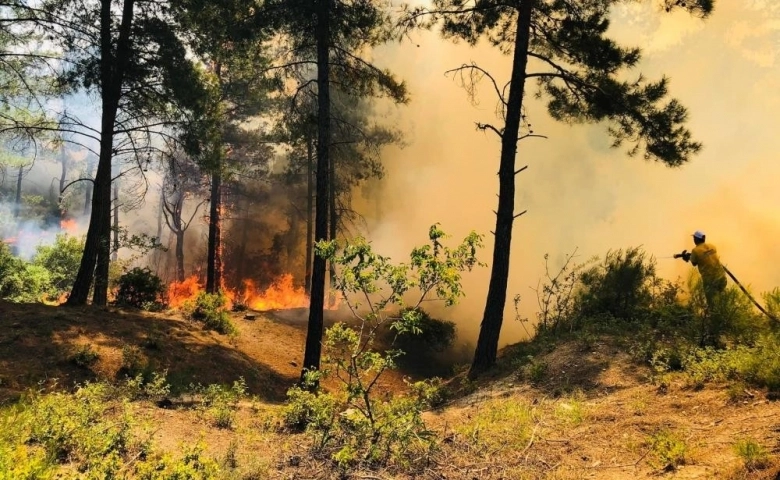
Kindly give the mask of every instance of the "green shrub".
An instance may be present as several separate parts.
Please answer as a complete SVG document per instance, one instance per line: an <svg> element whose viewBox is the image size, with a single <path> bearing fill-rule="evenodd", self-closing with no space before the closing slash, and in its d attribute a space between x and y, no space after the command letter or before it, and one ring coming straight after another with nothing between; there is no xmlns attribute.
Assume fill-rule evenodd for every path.
<svg viewBox="0 0 780 480"><path fill-rule="evenodd" d="M407 331L400 333L389 330L393 336L398 335L394 340L395 346L406 353L417 357L418 354L424 354L434 352L442 352L451 347L456 337L456 326L454 322L445 320L440 320L432 317L426 312L420 308L413 309L408 307L404 312L417 311L417 325L421 331L418 334L411 331ZM403 316L404 311L400 312Z"/></svg>
<svg viewBox="0 0 780 480"><path fill-rule="evenodd" d="M69 360L76 365L83 368L87 368L94 364L99 359L99 355L89 344L84 344L75 348L69 357Z"/></svg>
<svg viewBox="0 0 780 480"><path fill-rule="evenodd" d="M213 479L220 473L218 462L203 455L204 445L183 446L181 455L160 454L155 452L149 431L138 427L126 397L121 394L126 389L103 383L94 383L78 387L74 393L29 394L17 404L0 409L0 480L78 478L90 479L129 478L162 480L175 479Z"/></svg>
<svg viewBox="0 0 780 480"><path fill-rule="evenodd" d="M142 268L136 267L122 275L119 279L119 288L115 300L116 305L128 306L141 309L150 310L158 310L162 308L165 291L162 280L148 268Z"/></svg>
<svg viewBox="0 0 780 480"><path fill-rule="evenodd" d="M221 292L217 294L209 294L205 292L200 292L194 302L186 302L183 308L186 316L194 320L202 322L207 329L216 331L223 334L232 335L237 334L237 330L231 319L226 307L227 299Z"/></svg>
<svg viewBox="0 0 780 480"><path fill-rule="evenodd" d="M64 234L58 234L53 245L47 246L38 246L32 263L45 269L50 273L51 286L56 294L70 291L79 268L84 248L84 239Z"/></svg>
<svg viewBox="0 0 780 480"><path fill-rule="evenodd" d="M644 318L654 302L652 287L656 279L654 259L648 259L640 247L614 251L609 251L602 262L582 272L579 278L580 286L576 299L578 313L583 317L596 317L600 315L607 314L617 319L629 321Z"/></svg>
<svg viewBox="0 0 780 480"><path fill-rule="evenodd" d="M391 339L423 334L423 324L437 324L447 336L449 325L426 318L419 305L429 294L437 297L448 306L454 304L463 293L460 287L461 272L478 264L474 253L481 244L481 237L472 232L459 247L452 249L441 244L444 233L435 225L429 229L430 245L413 249L410 264L392 265L388 258L375 254L366 239L358 238L347 244L338 255L336 242L319 242L316 247L318 254L341 267L335 283L354 313L366 309L370 312L363 316L358 315L360 327L356 329L339 322L326 330L323 343L323 371L306 371L304 383L289 390L284 419L288 426L304 429L313 436L315 449L328 451L338 466L345 469L357 465L379 465L392 462L406 466L412 461L425 459L433 445L431 434L422 419L422 412L442 399L439 381L435 380L410 384L408 394L378 399L374 389L383 373L396 367L396 361L404 352L391 343L390 349L380 351L375 347L379 332L392 331ZM319 381L326 376L337 381L338 388L328 393L318 391ZM409 309L403 300L413 287L420 291L420 300ZM368 302L359 309L349 299L357 297ZM436 340L428 337L428 342L441 346Z"/></svg>
<svg viewBox="0 0 780 480"><path fill-rule="evenodd" d="M769 465L769 454L767 449L753 439L745 438L737 441L734 446L734 450L743 462L746 469L749 471L759 470L765 468Z"/></svg>
<svg viewBox="0 0 780 480"><path fill-rule="evenodd" d="M12 255L10 249L7 244L0 242L0 297L13 302L26 303L34 303L41 302L52 293L52 285L50 273L42 266L30 264Z"/></svg>
<svg viewBox="0 0 780 480"><path fill-rule="evenodd" d="M663 429L650 436L648 441L652 455L650 458L651 465L660 469L673 470L685 463L688 452L688 447L683 439L673 431L667 429Z"/></svg>
<svg viewBox="0 0 780 480"><path fill-rule="evenodd" d="M216 384L205 387L199 385L192 388L195 393L202 395L202 399L200 408L210 419L214 426L227 429L234 426L235 417L240 401L246 397L247 387L244 379L241 378L237 381L233 382L232 386L228 387Z"/></svg>

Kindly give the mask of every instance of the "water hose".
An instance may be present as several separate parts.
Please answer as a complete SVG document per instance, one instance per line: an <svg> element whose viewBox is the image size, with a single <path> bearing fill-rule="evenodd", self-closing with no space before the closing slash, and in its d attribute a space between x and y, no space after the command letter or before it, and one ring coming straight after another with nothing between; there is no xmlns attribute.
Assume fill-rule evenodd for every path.
<svg viewBox="0 0 780 480"><path fill-rule="evenodd" d="M731 278L740 288L751 301L755 304L757 308L769 318L780 324L780 320L765 310L754 298L748 291L739 281L727 267L723 266L723 267L726 272Z"/></svg>

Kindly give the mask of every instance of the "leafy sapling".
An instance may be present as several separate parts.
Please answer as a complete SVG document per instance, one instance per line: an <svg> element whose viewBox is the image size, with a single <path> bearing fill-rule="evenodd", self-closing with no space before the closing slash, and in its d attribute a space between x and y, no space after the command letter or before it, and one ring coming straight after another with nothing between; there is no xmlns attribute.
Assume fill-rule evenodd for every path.
<svg viewBox="0 0 780 480"><path fill-rule="evenodd" d="M429 244L412 249L409 263L393 264L389 258L375 253L369 241L359 237L339 248L335 241L317 242L316 252L338 267L335 286L356 321L357 329L340 322L326 331L323 343L324 348L323 369L319 372L308 372L319 379L334 378L339 387L336 392L314 394L296 386L289 392L288 423L306 424L315 437L318 449L334 447L333 457L342 467L356 462L382 463L392 459L408 458L415 448L425 448L430 445L420 413L438 398L437 381L410 384L410 394L388 400L375 398L374 391L383 372L396 367L395 360L405 353L394 346L399 335L421 333L422 311L420 307L423 301L442 301L447 306L455 305L464 294L461 285L462 274L481 264L475 254L482 245L482 236L472 232L454 249L441 243L447 236L436 223L429 230ZM388 349L377 348L377 336L383 327L394 332Z"/></svg>

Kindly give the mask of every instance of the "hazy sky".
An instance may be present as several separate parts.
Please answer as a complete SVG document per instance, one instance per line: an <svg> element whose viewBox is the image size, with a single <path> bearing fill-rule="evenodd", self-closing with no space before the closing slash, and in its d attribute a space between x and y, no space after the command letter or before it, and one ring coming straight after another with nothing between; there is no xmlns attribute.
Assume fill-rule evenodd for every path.
<svg viewBox="0 0 780 480"><path fill-rule="evenodd" d="M629 3L615 11L612 32L624 45L641 46L645 57L637 70L654 80L665 74L671 79L670 92L689 109L692 135L704 144L703 151L684 167L673 169L627 156L623 150L612 150L603 126L567 126L550 121L541 102L527 100L527 113L536 133L550 137L520 142L517 165L530 165L518 178L517 209L529 212L515 222L508 298L522 294L524 315L533 315L536 305L533 288L543 273L545 252L554 266L577 247L581 260L619 248L642 245L646 251L660 258L693 246L690 236L694 230L704 230L726 264L742 282L762 291L780 285L776 239L780 238L780 166L778 162L780 114L780 3L772 0L720 0L708 21L695 20L684 13L662 14L650 1ZM412 103L390 111L408 134L409 147L388 152L386 181L378 193L383 204L381 220L372 223L370 235L379 251L401 260L414 245L424 242L428 226L436 221L458 238L473 229L485 234L488 244L481 256L490 261L496 202L499 141L495 135L476 131L474 122L495 122L496 100L487 84L480 91L478 106L472 106L463 90L444 71L475 60L505 82L511 61L486 45L476 48L444 42L434 33L425 33L400 46L389 46L374 53L377 61L398 73L409 85ZM467 297L454 313L463 332L473 335L479 328L489 273L487 268L466 277ZM690 266L678 260L658 259L660 273L669 280L688 275ZM517 340L522 334L510 301L507 306L502 342Z"/></svg>

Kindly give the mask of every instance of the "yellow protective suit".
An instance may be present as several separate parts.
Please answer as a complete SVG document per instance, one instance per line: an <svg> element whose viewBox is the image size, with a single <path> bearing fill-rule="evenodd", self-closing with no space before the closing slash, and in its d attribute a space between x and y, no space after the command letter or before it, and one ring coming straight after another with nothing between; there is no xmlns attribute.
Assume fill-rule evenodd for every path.
<svg viewBox="0 0 780 480"><path fill-rule="evenodd" d="M702 278L704 288L708 301L711 301L714 295L721 292L725 289L727 281L725 271L721 264L716 248L712 245L705 242L698 245L691 251L690 261L692 265L697 267Z"/></svg>

